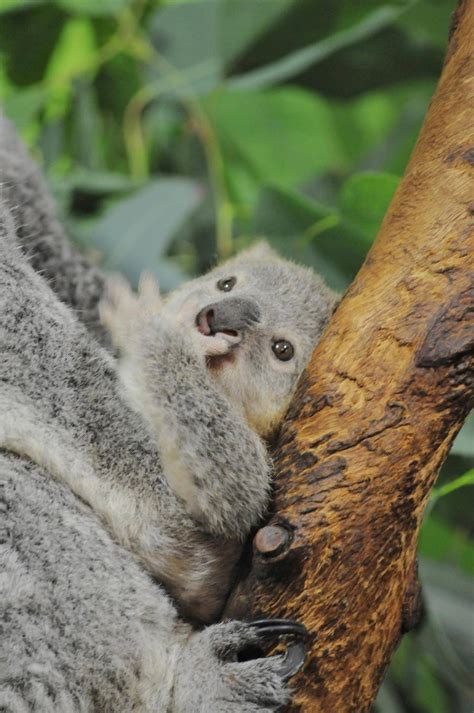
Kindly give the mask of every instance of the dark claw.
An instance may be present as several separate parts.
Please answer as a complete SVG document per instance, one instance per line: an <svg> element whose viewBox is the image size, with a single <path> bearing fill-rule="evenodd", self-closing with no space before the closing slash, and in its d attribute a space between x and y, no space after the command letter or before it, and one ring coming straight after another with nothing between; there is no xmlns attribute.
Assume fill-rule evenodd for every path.
<svg viewBox="0 0 474 713"><path fill-rule="evenodd" d="M286 681L298 672L303 667L305 660L305 647L304 642L301 641L292 643L287 646L280 670L281 677Z"/></svg>
<svg viewBox="0 0 474 713"><path fill-rule="evenodd" d="M262 619L249 622L249 626L259 629L259 633L262 638L270 638L282 635L292 635L299 638L306 638L308 634L306 627L302 623L287 619Z"/></svg>
<svg viewBox="0 0 474 713"><path fill-rule="evenodd" d="M297 673L303 665L305 660L305 646L304 642L308 635L308 632L304 625L291 620L279 619L263 619L250 622L248 625L258 629L259 638L264 639L278 639L284 636L291 636L293 640L286 644L286 650L281 664L280 674L284 680L287 680Z"/></svg>

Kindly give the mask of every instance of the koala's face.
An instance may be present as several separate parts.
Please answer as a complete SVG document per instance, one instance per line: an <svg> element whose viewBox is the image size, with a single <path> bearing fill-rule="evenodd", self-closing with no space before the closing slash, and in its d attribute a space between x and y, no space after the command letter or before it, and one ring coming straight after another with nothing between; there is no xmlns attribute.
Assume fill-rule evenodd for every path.
<svg viewBox="0 0 474 713"><path fill-rule="evenodd" d="M259 244L216 268L204 276L186 284L170 296L167 302L167 313L185 311L191 315L189 327L197 330L210 339L225 339L229 345L226 353L207 358L210 375L234 404L242 410L250 425L263 437L269 437L282 420L301 374L336 303L336 297L312 271L281 259L266 244Z"/></svg>

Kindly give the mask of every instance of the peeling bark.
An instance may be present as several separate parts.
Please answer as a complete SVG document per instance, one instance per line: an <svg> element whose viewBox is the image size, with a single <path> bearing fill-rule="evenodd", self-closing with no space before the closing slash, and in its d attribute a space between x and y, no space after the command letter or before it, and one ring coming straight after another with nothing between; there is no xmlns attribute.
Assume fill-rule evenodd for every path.
<svg viewBox="0 0 474 713"><path fill-rule="evenodd" d="M459 428L473 405L474 337L474 0L467 0L458 6L444 70L411 160L377 238L357 278L342 301L310 363L284 425L276 449L275 516L257 535L248 574L235 589L225 614L236 616L271 616L295 618L305 624L310 632L307 666L295 681L296 693L292 711L329 713L368 712L401 634L415 623L421 607L416 572L416 545L424 508L440 467Z"/></svg>

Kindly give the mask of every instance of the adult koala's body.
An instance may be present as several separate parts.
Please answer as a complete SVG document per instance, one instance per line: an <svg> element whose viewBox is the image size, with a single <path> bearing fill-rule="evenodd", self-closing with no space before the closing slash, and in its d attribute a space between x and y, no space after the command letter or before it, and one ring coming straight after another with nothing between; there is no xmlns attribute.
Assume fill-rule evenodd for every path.
<svg viewBox="0 0 474 713"><path fill-rule="evenodd" d="M125 395L113 357L106 349L108 338L98 320L98 303L104 292L105 278L66 242L39 177L7 123L0 120L0 132L0 470L2 580L0 594L2 649L0 661L0 710L15 713L27 711L56 711L220 713L254 713L275 710L287 697L278 657L237 664L234 653L257 640L256 630L239 622L217 624L197 632L179 618L175 604L194 619L211 620L221 608L242 538L259 519L268 501L269 473L262 438L278 420L335 300L330 292L307 273L278 262L277 278L292 270L298 285L288 280L275 285L274 303L284 318L283 296L305 295L291 307L289 334L274 333L261 284L247 284L246 308L238 312L241 322L212 330L207 291L211 288L205 277L171 297L162 310L166 319L143 321L147 327L128 354L133 364L143 367L142 381L131 380ZM276 361L286 388L277 400L264 399L261 384L268 383L268 364L246 348L267 341L269 356L276 341L287 339L294 333L295 367ZM212 278L212 285L236 270L239 289L269 263L254 254L235 262ZM109 323L120 324L124 313L109 301ZM260 311L248 317L250 292ZM237 393L230 370L239 375ZM297 310L309 302L306 318ZM125 346L117 327L113 336ZM246 389L241 377L251 375Z"/></svg>

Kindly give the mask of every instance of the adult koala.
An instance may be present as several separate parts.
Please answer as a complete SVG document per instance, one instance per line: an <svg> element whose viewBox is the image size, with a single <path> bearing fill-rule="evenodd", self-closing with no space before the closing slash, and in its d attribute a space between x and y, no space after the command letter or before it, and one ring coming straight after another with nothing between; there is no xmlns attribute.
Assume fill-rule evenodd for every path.
<svg viewBox="0 0 474 713"><path fill-rule="evenodd" d="M109 341L98 320L98 306L107 278L68 245L38 174L8 123L0 119L0 449L1 545L2 569L0 599L3 650L0 665L0 711L19 713L26 711L89 712L261 713L274 711L289 698L285 684L288 673L281 656L238 662L238 652L258 643L269 627L238 622L217 623L198 632L178 616L176 605L150 575L157 576L185 612L204 621L214 618L223 601L238 551L232 538L220 542L215 530L195 521L163 475L158 449L143 418L123 396L114 359L104 347ZM215 583L215 601L208 592L203 612L198 607L204 574L209 570ZM334 296L324 289L324 307L317 333L333 307ZM262 499L250 524L255 524L269 491L267 478L262 484ZM218 580L211 564L221 562ZM236 508L244 500L236 494Z"/></svg>

